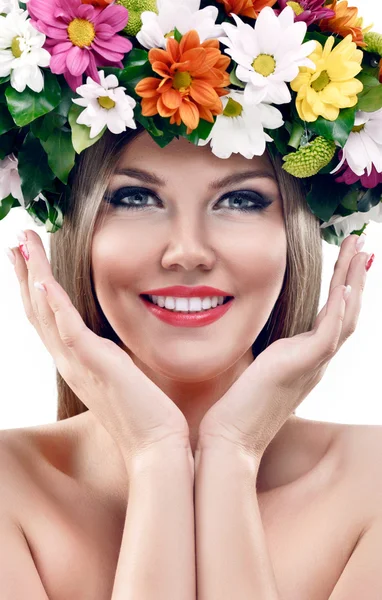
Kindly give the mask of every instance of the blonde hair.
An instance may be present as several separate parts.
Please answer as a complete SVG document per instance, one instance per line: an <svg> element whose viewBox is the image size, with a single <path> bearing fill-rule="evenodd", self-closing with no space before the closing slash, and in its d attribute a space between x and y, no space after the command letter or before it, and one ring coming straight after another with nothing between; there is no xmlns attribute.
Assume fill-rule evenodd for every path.
<svg viewBox="0 0 382 600"><path fill-rule="evenodd" d="M54 277L65 290L87 326L95 333L111 340L121 347L123 343L108 322L98 302L94 289L91 268L91 250L93 234L103 213L103 198L115 165L127 144L144 130L140 127L118 136L106 132L96 144L82 153L72 177L72 192L65 214L63 227L50 237L51 264ZM309 210L300 182L281 169L282 161L280 156L273 157L269 152L269 157L273 165L281 193L287 240L287 264L281 292L265 325L252 346L254 358L277 339L290 337L312 329L318 311L322 271L322 244L318 218ZM69 418L88 410L56 370L56 377L58 393L57 421Z"/></svg>

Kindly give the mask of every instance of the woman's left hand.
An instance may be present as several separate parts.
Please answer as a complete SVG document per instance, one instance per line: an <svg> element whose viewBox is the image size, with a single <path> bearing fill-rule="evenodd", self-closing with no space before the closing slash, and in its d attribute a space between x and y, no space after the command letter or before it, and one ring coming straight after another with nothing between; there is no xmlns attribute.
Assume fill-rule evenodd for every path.
<svg viewBox="0 0 382 600"><path fill-rule="evenodd" d="M266 348L251 364L220 399L207 411L199 426L198 450L214 447L224 448L247 454L257 460L261 459L265 450L277 433L294 411L320 381L330 361L348 338L355 330L361 306L361 298L367 275L365 267L368 257L367 252L357 253L355 246L359 235L350 235L342 242L338 259L335 265L327 302L317 316L312 330L289 338L279 339ZM352 285L351 294L345 302L343 295L346 285Z"/></svg>

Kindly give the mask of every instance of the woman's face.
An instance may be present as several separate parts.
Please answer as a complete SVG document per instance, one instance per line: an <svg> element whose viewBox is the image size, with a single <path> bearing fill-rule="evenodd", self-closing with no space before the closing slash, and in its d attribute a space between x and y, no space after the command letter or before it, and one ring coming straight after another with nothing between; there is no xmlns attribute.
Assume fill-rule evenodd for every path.
<svg viewBox="0 0 382 600"><path fill-rule="evenodd" d="M249 160L238 154L224 160L213 155L209 147L197 147L182 138L161 149L145 131L127 146L115 169L108 190L121 205L111 205L104 220L100 219L92 243L92 274L98 300L106 317L136 364L145 366L145 370L182 382L200 382L216 377L240 361L249 365L253 360L251 347L265 324L281 291L286 265L287 246L281 198L271 163L266 155ZM147 290L173 285L195 286L207 285L222 289L235 298L230 308L222 318L204 327L176 327L160 320L149 311L139 296ZM245 211L239 209L258 205L263 202L264 209Z"/></svg>

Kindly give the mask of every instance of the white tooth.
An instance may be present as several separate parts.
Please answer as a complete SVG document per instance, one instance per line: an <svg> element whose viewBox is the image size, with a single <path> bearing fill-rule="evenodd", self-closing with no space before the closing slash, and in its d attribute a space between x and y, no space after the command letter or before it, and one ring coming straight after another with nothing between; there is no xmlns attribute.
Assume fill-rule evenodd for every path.
<svg viewBox="0 0 382 600"><path fill-rule="evenodd" d="M218 302L218 298L219 297L216 296L212 297L212 307L215 308L217 306Z"/></svg>
<svg viewBox="0 0 382 600"><path fill-rule="evenodd" d="M189 299L189 309L190 311L194 311L201 310L202 306L202 302L200 298L193 297Z"/></svg>
<svg viewBox="0 0 382 600"><path fill-rule="evenodd" d="M149 296L151 300L155 303L159 302L158 301L158 296L154 295L153 296Z"/></svg>
<svg viewBox="0 0 382 600"><path fill-rule="evenodd" d="M210 309L212 305L211 303L211 299L207 297L206 297L202 299L202 308L205 309Z"/></svg>
<svg viewBox="0 0 382 600"><path fill-rule="evenodd" d="M165 297L161 296L158 296L158 305L163 308L164 306L165 308Z"/></svg>
<svg viewBox="0 0 382 600"><path fill-rule="evenodd" d="M176 305L175 310L178 311L188 312L189 308L188 303L189 302L187 298L177 298L175 299L175 303Z"/></svg>
<svg viewBox="0 0 382 600"><path fill-rule="evenodd" d="M224 296L219 296L218 299L218 303L219 305L223 304L224 300Z"/></svg>
<svg viewBox="0 0 382 600"><path fill-rule="evenodd" d="M175 299L172 297L166 297L164 307L167 309L174 309L175 307Z"/></svg>

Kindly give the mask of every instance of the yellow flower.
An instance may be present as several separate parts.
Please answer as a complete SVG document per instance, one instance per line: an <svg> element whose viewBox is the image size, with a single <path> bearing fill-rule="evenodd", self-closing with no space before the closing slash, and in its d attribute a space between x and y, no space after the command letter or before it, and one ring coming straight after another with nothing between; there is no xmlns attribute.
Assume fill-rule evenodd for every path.
<svg viewBox="0 0 382 600"><path fill-rule="evenodd" d="M320 115L330 121L336 120L340 109L355 106L358 100L356 95L363 90L363 84L355 77L362 69L361 65L363 53L352 40L350 33L333 49L335 38L331 35L327 40L324 47L316 40L316 50L308 57L316 64L316 70L306 67L299 67L300 73L290 84L293 91L298 92L296 100L296 108L301 119L310 122L315 122Z"/></svg>

